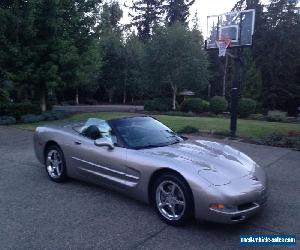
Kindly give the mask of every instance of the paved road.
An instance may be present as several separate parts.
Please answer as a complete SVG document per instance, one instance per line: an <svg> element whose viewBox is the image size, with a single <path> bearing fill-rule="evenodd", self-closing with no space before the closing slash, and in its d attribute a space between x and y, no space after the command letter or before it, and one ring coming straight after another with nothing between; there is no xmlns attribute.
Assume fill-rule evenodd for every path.
<svg viewBox="0 0 300 250"><path fill-rule="evenodd" d="M296 234L299 245L300 232L300 152L277 148L253 145L235 142L227 142L247 153L265 168L268 174L271 194L266 208L258 215L246 222L236 225L223 225L205 222L195 222L188 226L181 228L176 228L163 224L150 207L111 191L89 184L73 180L63 184L57 184L48 180L44 169L35 159L32 146L32 132L27 131L0 127L0 249L147 249L237 249L239 242L239 234L261 233L266 234L281 233Z"/></svg>
<svg viewBox="0 0 300 250"><path fill-rule="evenodd" d="M66 105L64 106L54 105L52 110L63 110L67 112L132 112L143 111L144 107L140 105Z"/></svg>

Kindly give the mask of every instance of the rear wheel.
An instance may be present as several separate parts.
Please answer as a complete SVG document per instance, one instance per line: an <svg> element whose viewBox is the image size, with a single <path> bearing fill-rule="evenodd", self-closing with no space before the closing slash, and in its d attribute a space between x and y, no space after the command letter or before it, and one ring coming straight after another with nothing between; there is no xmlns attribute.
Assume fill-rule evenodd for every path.
<svg viewBox="0 0 300 250"><path fill-rule="evenodd" d="M168 173L158 177L155 181L153 190L152 195L152 199L154 203L156 209L161 219L165 222L171 225L178 226L186 224L191 218L193 214L193 198L190 190L183 178L177 175L172 173Z"/></svg>
<svg viewBox="0 0 300 250"><path fill-rule="evenodd" d="M45 165L47 173L51 180L55 181L56 182L62 182L66 180L67 179L66 166L64 156L62 150L56 145L52 145L47 148L45 155Z"/></svg>

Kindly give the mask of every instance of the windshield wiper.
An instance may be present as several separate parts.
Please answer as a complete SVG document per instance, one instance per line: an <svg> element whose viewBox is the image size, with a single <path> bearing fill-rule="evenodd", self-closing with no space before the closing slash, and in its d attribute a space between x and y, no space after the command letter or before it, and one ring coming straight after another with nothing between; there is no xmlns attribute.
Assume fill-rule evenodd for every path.
<svg viewBox="0 0 300 250"><path fill-rule="evenodd" d="M169 143L162 143L160 144L148 144L143 146L137 147L135 148L138 149L147 149L151 148L162 147L170 145Z"/></svg>
<svg viewBox="0 0 300 250"><path fill-rule="evenodd" d="M173 131L169 130L166 130L166 132L168 132L171 136L169 137L174 138L176 138L175 141L170 143L169 145L175 144L181 141L179 140L182 139L178 134Z"/></svg>
<svg viewBox="0 0 300 250"><path fill-rule="evenodd" d="M163 147L175 144L180 142L180 139L178 138L176 138L176 140L171 142L158 144L148 144L144 146L138 147L135 149L146 149L159 147Z"/></svg>
<svg viewBox="0 0 300 250"><path fill-rule="evenodd" d="M176 140L172 142L171 142L167 145L172 145L180 142L180 139L178 138L176 138Z"/></svg>
<svg viewBox="0 0 300 250"><path fill-rule="evenodd" d="M168 130L164 130L167 132L172 136L170 137L177 137L178 136L174 131Z"/></svg>

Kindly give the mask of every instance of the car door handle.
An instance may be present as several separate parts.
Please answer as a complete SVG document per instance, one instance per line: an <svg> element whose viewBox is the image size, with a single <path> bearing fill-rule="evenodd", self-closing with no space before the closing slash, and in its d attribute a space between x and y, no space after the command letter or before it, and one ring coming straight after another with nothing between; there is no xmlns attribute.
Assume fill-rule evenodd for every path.
<svg viewBox="0 0 300 250"><path fill-rule="evenodd" d="M81 145L83 143L80 141L75 141L74 143L77 145Z"/></svg>

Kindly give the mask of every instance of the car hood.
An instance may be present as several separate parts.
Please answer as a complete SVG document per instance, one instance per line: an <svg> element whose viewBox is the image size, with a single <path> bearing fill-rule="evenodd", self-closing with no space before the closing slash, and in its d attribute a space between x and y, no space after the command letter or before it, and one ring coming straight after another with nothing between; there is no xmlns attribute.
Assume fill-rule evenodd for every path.
<svg viewBox="0 0 300 250"><path fill-rule="evenodd" d="M183 142L167 146L140 150L147 154L154 155L162 160L166 161L171 164L175 164L184 167L195 168L200 176L207 180L210 184L217 185L225 185L236 179L243 178L250 176L255 170L256 165L255 162L243 153L227 145L215 142L204 140L190 140Z"/></svg>

